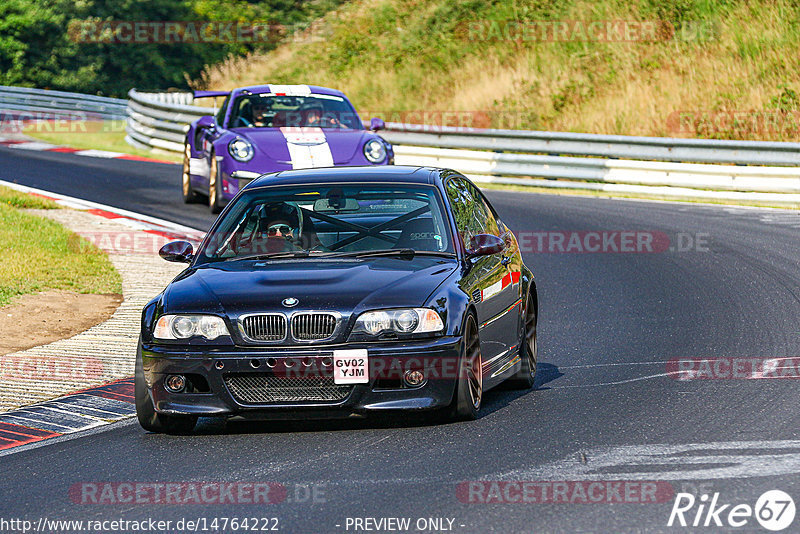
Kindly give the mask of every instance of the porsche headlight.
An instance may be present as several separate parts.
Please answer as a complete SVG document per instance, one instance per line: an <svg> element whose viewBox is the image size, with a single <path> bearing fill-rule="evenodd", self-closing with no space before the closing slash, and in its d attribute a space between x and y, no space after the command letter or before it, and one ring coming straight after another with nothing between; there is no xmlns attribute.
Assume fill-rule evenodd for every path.
<svg viewBox="0 0 800 534"><path fill-rule="evenodd" d="M242 138L237 138L228 143L228 150L231 156L238 161L242 162L246 162L252 159L254 155L254 150L252 144L248 141Z"/></svg>
<svg viewBox="0 0 800 534"><path fill-rule="evenodd" d="M412 308L408 309L378 310L370 311L361 314L356 321L353 332L375 336L387 333L402 334L413 334L441 332L444 328L443 321L436 311L426 308Z"/></svg>
<svg viewBox="0 0 800 534"><path fill-rule="evenodd" d="M169 340L187 339L196 336L200 336L211 341L221 336L226 336L230 335L225 323L222 318L216 316L206 315L164 315L158 320L153 334L155 338Z"/></svg>
<svg viewBox="0 0 800 534"><path fill-rule="evenodd" d="M364 144L364 154L367 160L373 163L382 163L387 158L387 151L384 143L377 139L371 139Z"/></svg>

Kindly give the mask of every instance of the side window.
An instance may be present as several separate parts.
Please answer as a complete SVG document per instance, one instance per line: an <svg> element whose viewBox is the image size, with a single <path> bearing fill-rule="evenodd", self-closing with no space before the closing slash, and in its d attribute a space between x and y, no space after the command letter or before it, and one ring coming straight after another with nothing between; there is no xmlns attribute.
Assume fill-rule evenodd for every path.
<svg viewBox="0 0 800 534"><path fill-rule="evenodd" d="M227 109L230 98L230 95L225 98L225 99L221 107L216 116L216 121L219 126L223 126L223 123Z"/></svg>
<svg viewBox="0 0 800 534"><path fill-rule="evenodd" d="M470 241L474 235L487 233L499 235L498 225L491 210L475 187L459 178L454 178L446 183L446 192L454 214L459 234L465 247L469 247Z"/></svg>
<svg viewBox="0 0 800 534"><path fill-rule="evenodd" d="M467 182L463 182L470 195L473 200L474 212L474 218L478 221L480 229L478 233L491 234L496 236L500 236L500 231L492 210L483 197L479 190L472 184Z"/></svg>

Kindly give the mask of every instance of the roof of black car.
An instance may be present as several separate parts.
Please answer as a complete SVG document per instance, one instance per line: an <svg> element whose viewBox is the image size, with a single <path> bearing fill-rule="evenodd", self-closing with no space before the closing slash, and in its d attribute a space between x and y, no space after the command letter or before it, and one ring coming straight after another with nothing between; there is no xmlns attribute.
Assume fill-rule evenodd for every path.
<svg viewBox="0 0 800 534"><path fill-rule="evenodd" d="M247 185L247 189L265 186L328 183L391 183L426 184L433 184L439 169L428 167L389 165L391 166L359 167L333 167L280 171L276 173L263 175Z"/></svg>

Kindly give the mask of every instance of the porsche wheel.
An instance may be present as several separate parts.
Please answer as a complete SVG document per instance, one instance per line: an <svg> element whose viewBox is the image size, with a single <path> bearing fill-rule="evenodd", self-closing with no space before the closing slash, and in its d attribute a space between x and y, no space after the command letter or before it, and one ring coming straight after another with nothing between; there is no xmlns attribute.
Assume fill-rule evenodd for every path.
<svg viewBox="0 0 800 534"><path fill-rule="evenodd" d="M218 163L214 152L212 150L210 159L209 186L209 206L212 213L216 214L222 211L224 204L222 204L222 196L221 181L219 175Z"/></svg>
<svg viewBox="0 0 800 534"><path fill-rule="evenodd" d="M182 185L183 201L188 204L198 202L199 196L192 188L190 174L190 154L191 150L190 145L186 142L184 151L182 177Z"/></svg>

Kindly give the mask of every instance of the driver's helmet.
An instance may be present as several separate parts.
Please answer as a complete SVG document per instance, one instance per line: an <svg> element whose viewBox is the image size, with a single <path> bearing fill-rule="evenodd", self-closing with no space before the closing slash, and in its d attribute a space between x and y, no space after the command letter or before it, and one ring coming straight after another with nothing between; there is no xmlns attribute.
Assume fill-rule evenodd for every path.
<svg viewBox="0 0 800 534"><path fill-rule="evenodd" d="M269 105L266 98L256 96L250 99L251 106L254 116L265 112L269 110Z"/></svg>
<svg viewBox="0 0 800 534"><path fill-rule="evenodd" d="M258 228L263 237L281 237L288 239L296 240L300 238L302 223L302 216L298 207L294 203L280 202L273 202L262 205L259 211L259 223Z"/></svg>

